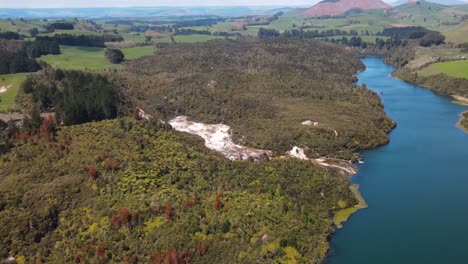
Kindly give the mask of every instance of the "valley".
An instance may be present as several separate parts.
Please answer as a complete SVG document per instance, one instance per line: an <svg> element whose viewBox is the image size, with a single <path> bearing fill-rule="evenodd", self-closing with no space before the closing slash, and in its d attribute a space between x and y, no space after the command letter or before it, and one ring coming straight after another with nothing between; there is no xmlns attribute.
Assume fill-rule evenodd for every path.
<svg viewBox="0 0 468 264"><path fill-rule="evenodd" d="M464 178L468 124L468 3L449 1L324 0L312 6L140 7L5 8L0 2L0 168L0 263L334 263L419 263L406 249L391 245L405 245L420 256L427 251L425 263L440 263L446 258L457 264L463 255L465 214L450 223L443 216L455 214L466 205ZM404 240L410 234L415 241Z"/></svg>

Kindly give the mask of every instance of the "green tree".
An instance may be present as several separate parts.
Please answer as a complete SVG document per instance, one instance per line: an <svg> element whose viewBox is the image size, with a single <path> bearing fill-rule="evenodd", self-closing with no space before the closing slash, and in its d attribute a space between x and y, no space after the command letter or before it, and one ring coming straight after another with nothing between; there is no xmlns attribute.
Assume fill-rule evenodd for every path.
<svg viewBox="0 0 468 264"><path fill-rule="evenodd" d="M106 50L105 54L107 58L110 62L114 64L118 64L124 61L124 55L122 51L118 49L106 49Z"/></svg>

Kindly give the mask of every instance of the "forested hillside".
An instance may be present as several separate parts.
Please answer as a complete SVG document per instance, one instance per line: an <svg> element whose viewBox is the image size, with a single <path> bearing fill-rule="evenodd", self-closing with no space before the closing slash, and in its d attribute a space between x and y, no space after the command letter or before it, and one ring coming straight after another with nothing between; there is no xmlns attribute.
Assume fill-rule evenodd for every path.
<svg viewBox="0 0 468 264"><path fill-rule="evenodd" d="M366 148L371 148L389 141L386 133L393 127L393 123L386 117L379 96L364 87L355 86L353 76L364 67L359 61L360 54L351 48L310 40L291 40L279 38L267 40L213 41L197 44L178 44L160 48L155 56L142 58L128 63L126 67L128 73L123 84L136 101L164 118L170 118L180 115L186 115L197 121L208 123L224 123L231 126L238 142L255 148L275 150L279 156L294 146L304 147L309 157L329 156L349 159L356 158L356 152ZM317 121L319 126L305 126L301 124L305 120Z"/></svg>
<svg viewBox="0 0 468 264"><path fill-rule="evenodd" d="M331 174L309 162L290 159L267 162L229 161L207 151L198 138L170 131L165 124L128 118L66 127L55 127L49 119L45 120L37 134L18 131L8 138L15 147L0 157L0 189L0 257L15 256L19 263L247 263L270 263L274 261L284 263L316 263L324 257L328 249L328 237L333 233L330 218L333 211L356 203L348 187L348 179Z"/></svg>
<svg viewBox="0 0 468 264"><path fill-rule="evenodd" d="M224 123L232 127L235 140L243 145L275 151L279 157L294 146L304 148L309 158L330 157L357 159L360 150L389 142L386 133L395 125L385 114L379 97L364 86L357 86L355 74L363 68L358 51L345 46L311 40L272 39L263 40L251 39L211 41L205 43L159 45L157 55L123 63L126 70L97 72L87 71L66 71L45 66L42 71L26 79L21 88L19 99L26 101L24 109L32 110L31 118L24 118L22 127L0 121L0 211L0 257L14 256L19 263L82 263L316 263L323 260L329 248L328 240L333 231L331 216L338 210L354 206L357 202L349 188L348 179L334 174L309 161L275 157L261 161L230 161L204 147L202 139L173 131L166 121L178 115L187 115L193 120L208 123ZM125 117L134 107L140 107L153 116L153 120ZM37 110L56 113L56 119L40 117ZM304 125L304 120L315 125Z"/></svg>

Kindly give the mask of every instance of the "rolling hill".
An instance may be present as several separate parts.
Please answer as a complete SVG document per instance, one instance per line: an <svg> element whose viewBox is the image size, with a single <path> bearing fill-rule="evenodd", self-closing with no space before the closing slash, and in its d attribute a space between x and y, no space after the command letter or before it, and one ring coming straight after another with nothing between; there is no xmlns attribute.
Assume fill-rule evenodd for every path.
<svg viewBox="0 0 468 264"><path fill-rule="evenodd" d="M427 0L427 2L429 2L447 6L466 5L468 5L468 3L458 0ZM403 5L409 2L418 2L415 0L400 0L391 4L393 7Z"/></svg>
<svg viewBox="0 0 468 264"><path fill-rule="evenodd" d="M341 15L347 12L357 10L362 11L378 9L384 9L392 7L381 0L326 0L317 4L311 8L305 11L304 14L309 17L337 16Z"/></svg>
<svg viewBox="0 0 468 264"><path fill-rule="evenodd" d="M457 44L468 42L468 21L466 21L454 27L449 29L442 33L446 36L446 38L447 42L451 42Z"/></svg>

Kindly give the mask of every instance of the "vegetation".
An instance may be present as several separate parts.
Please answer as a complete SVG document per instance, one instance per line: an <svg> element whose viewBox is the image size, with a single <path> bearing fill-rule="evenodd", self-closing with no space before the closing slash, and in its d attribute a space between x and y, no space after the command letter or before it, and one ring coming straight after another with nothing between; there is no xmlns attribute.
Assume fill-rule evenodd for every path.
<svg viewBox="0 0 468 264"><path fill-rule="evenodd" d="M422 70L418 71L418 75L425 77L433 75L436 75L441 73L451 77L460 78L464 78L468 79L468 60L461 60L457 61L452 61L436 63L432 64L427 67L423 68Z"/></svg>
<svg viewBox="0 0 468 264"><path fill-rule="evenodd" d="M235 139L241 143L253 147L272 150L281 155L295 146L305 147L308 157L326 156L350 159L356 158L358 151L388 142L387 133L394 125L385 115L379 97L364 87L353 85L353 75L364 67L358 60L360 53L336 45L310 40L273 39L265 41L250 40L232 41L213 41L197 44L177 44L159 48L155 56L147 57L128 62L122 86L127 88L137 104L145 105L147 110L168 119L180 115L188 115L195 121L207 123L225 123L232 127ZM321 124L316 127L308 127L300 124L305 120L313 120Z"/></svg>
<svg viewBox="0 0 468 264"><path fill-rule="evenodd" d="M54 22L56 23L51 23L50 26L54 28L56 30L73 30L74 28L74 27L73 23L67 22Z"/></svg>
<svg viewBox="0 0 468 264"><path fill-rule="evenodd" d="M457 78L451 77L445 74L432 75L425 77L406 68L404 68L394 73L397 77L409 82L417 84L430 89L439 94L444 95L457 95L465 97L468 97L468 79L464 78Z"/></svg>
<svg viewBox="0 0 468 264"><path fill-rule="evenodd" d="M47 54L57 55L61 53L59 45L55 42L51 41L38 40L31 42L27 42L25 43L25 47L26 53L29 58L37 58L43 55L49 55Z"/></svg>
<svg viewBox="0 0 468 264"><path fill-rule="evenodd" d="M460 123L460 125L466 130L464 131L468 131L468 112L464 112L466 113L463 113L463 117L461 118L463 118Z"/></svg>
<svg viewBox="0 0 468 264"><path fill-rule="evenodd" d="M140 58L146 56L153 55L155 51L155 47L153 46L140 46L142 47L138 47L124 48L120 50L124 53L125 58L129 60L134 59Z"/></svg>
<svg viewBox="0 0 468 264"><path fill-rule="evenodd" d="M32 58L28 58L23 41L13 40L0 40L0 74L11 74L23 72L33 72L37 71L40 67L38 63Z"/></svg>
<svg viewBox="0 0 468 264"><path fill-rule="evenodd" d="M23 83L21 88L25 94L32 94L34 105L44 111L50 111L55 110L55 115L58 122L62 122L66 125L77 124L93 121L97 121L116 117L120 109L119 91L116 89L114 84L104 76L97 74L87 73L79 71L66 71L50 69L46 69L42 74L31 76Z"/></svg>
<svg viewBox="0 0 468 264"><path fill-rule="evenodd" d="M228 259L234 262L290 263L299 262L316 263L323 259L328 250L328 238L333 231L331 227L331 214L343 203L353 206L357 202L348 188L348 179L332 175L309 162L292 159L258 162L230 161L208 152L199 139L167 130L165 125L153 122L124 119L91 123L83 125L57 128L47 118L40 126L39 133L27 133L19 131L8 138L13 148L0 158L0 216L4 223L0 227L0 256L14 255L19 260L53 263L89 262L138 263L221 263Z"/></svg>
<svg viewBox="0 0 468 264"><path fill-rule="evenodd" d="M81 70L86 70L84 69L92 70L113 69L117 69L123 67L118 64L113 64L108 61L105 56L105 48L86 47L82 47L60 46L61 50L61 55L49 55L40 57L38 60L46 63L56 68L66 69Z"/></svg>
<svg viewBox="0 0 468 264"><path fill-rule="evenodd" d="M124 57L124 53L121 50L117 49L106 49L105 54L106 58L112 63L115 64L119 64L124 61L125 55Z"/></svg>
<svg viewBox="0 0 468 264"><path fill-rule="evenodd" d="M15 32L7 31L9 32L0 32L0 39L6 39L13 40L11 39L17 40L21 39L21 35L19 33Z"/></svg>
<svg viewBox="0 0 468 264"><path fill-rule="evenodd" d="M358 201L358 204L353 207L349 207L349 205L347 205L345 201L339 201L338 205L340 209L339 209L334 213L333 218L333 222L338 228L342 228L342 224L348 220L350 216L358 211L358 210L367 208L368 206L366 202L362 196L359 191L359 185L354 184L350 186L350 190L351 190Z"/></svg>
<svg viewBox="0 0 468 264"><path fill-rule="evenodd" d="M60 45L76 46L97 47L105 47L104 43L106 42L123 41L123 38L119 35L111 34L107 34L99 36L89 35L78 35L78 36L70 34L57 34L52 37L46 36L41 36L36 38L36 40L41 41L45 41L54 42Z"/></svg>
<svg viewBox="0 0 468 264"><path fill-rule="evenodd" d="M18 73L16 74L0 75L0 88L5 87L6 91L0 94L0 111L17 111L18 107L15 101L15 98L22 83L26 78L29 73Z"/></svg>

